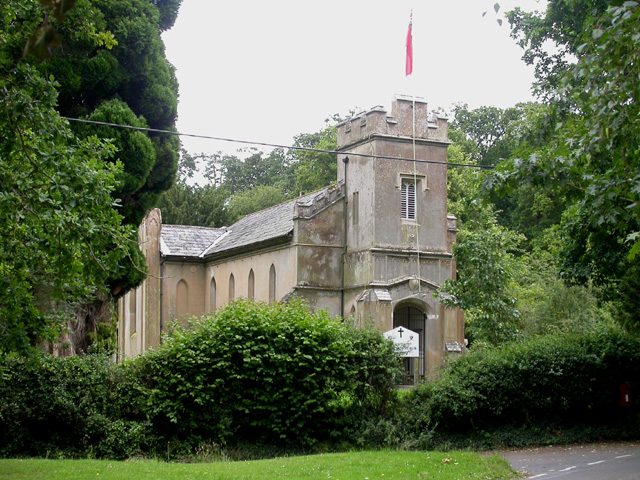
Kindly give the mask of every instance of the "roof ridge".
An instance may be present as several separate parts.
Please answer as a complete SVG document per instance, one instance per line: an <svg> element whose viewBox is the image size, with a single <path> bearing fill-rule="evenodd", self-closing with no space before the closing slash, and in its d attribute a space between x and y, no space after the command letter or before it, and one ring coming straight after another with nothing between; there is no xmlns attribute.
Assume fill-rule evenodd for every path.
<svg viewBox="0 0 640 480"><path fill-rule="evenodd" d="M229 228L225 226L221 227L210 227L194 225L185 225L171 224L167 224L163 223L162 226L164 227L168 227L189 228L197 229L212 230L223 230Z"/></svg>
<svg viewBox="0 0 640 480"><path fill-rule="evenodd" d="M255 215L268 211L272 209L286 205L290 203L294 203L299 200L303 198L311 196L320 192L336 184L334 183L323 187L316 190L285 201L260 210L255 212L250 213L246 215L232 224L229 228L234 225L243 220Z"/></svg>

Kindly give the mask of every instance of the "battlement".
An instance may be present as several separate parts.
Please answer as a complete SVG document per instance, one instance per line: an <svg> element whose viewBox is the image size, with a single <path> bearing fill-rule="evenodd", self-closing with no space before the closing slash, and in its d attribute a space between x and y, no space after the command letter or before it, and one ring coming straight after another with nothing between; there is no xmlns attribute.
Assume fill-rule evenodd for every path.
<svg viewBox="0 0 640 480"><path fill-rule="evenodd" d="M367 139L374 135L381 135L399 137L413 138L414 132L414 114L413 109L415 105L415 139L448 143L448 126L446 117L433 114L429 117L426 101L420 97L415 98L404 96L396 96L392 104L391 115L381 106L376 106L369 110L348 119L337 126L337 141L338 149L342 149Z"/></svg>
<svg viewBox="0 0 640 480"><path fill-rule="evenodd" d="M294 218L311 218L340 199L344 197L344 182L339 182L324 188L314 196L308 196L305 201L296 201L295 206Z"/></svg>

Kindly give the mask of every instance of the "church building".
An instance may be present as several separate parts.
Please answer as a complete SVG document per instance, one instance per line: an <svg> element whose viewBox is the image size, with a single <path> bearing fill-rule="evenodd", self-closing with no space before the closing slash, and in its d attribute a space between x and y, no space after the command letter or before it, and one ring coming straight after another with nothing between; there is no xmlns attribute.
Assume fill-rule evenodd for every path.
<svg viewBox="0 0 640 480"><path fill-rule="evenodd" d="M128 359L162 343L162 334L173 321L184 322L187 318L211 312L240 297L268 303L288 300L292 296L304 297L313 309L321 309L363 325L370 323L385 332L397 327L407 328L419 334L419 362L405 362L408 375L426 377L434 373L447 355L463 351L464 319L461 310L444 307L433 295L436 288L456 273L451 251L456 238L456 218L447 214L447 119L428 113L425 101L396 96L390 112L379 106L345 121L337 126L338 181L320 190L249 215L229 227L211 228L162 224L161 213L157 208L149 213L140 227L139 240L148 264L149 275L142 285L121 298L118 305L118 339L120 356Z"/></svg>

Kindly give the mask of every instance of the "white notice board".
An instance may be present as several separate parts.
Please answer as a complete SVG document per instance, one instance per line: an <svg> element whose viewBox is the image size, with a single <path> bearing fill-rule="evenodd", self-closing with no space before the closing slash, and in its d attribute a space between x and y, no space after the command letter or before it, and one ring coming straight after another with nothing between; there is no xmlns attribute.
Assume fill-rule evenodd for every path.
<svg viewBox="0 0 640 480"><path fill-rule="evenodd" d="M398 348L400 356L405 357L419 357L419 334L404 327L398 327L394 329L386 332L385 331L384 336L392 341Z"/></svg>

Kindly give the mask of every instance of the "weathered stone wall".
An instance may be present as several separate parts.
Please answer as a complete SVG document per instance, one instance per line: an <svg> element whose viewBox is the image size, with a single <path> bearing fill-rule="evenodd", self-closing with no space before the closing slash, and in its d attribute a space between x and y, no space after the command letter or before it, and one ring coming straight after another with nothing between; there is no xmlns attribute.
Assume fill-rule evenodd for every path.
<svg viewBox="0 0 640 480"><path fill-rule="evenodd" d="M204 308L208 311L223 307L229 302L229 278L233 273L235 286L235 299L249 297L249 274L253 269L254 287L254 300L269 303L269 278L272 264L275 270L276 282L275 300L279 301L291 291L296 283L296 249L289 244L285 246L258 251L207 264L204 282L206 286L204 297L206 301ZM211 293L215 282L215 303Z"/></svg>
<svg viewBox="0 0 640 480"><path fill-rule="evenodd" d="M160 269L160 232L162 220L160 210L154 208L145 218L138 229L138 237L140 248L145 256L149 275L139 287L129 292L118 300L118 340L119 356L130 358L142 353L146 349L156 347L160 342Z"/></svg>

